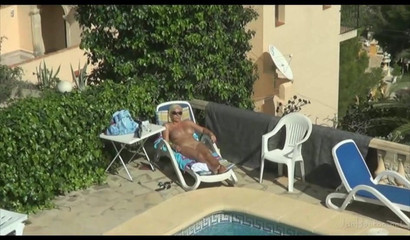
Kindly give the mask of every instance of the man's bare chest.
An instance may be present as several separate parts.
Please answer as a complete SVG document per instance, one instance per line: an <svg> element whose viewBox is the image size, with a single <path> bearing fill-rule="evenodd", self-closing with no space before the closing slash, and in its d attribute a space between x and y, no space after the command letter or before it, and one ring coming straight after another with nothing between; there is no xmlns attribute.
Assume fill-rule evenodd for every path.
<svg viewBox="0 0 410 240"><path fill-rule="evenodd" d="M193 133L194 135L194 130L192 127L182 124L178 125L180 126L174 126L170 131L170 137L171 141L173 139L185 138L189 137L192 138Z"/></svg>

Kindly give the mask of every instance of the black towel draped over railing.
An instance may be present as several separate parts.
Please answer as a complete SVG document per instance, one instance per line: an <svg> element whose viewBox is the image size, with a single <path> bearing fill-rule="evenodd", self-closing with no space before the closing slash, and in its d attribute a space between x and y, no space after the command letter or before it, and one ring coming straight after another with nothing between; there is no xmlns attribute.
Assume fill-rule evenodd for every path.
<svg viewBox="0 0 410 240"><path fill-rule="evenodd" d="M205 112L205 126L215 133L217 137L217 144L221 151L221 155L226 159L233 163L255 169L260 167L262 135L272 130L278 122L280 118L265 114L211 102L206 105ZM371 137L323 126L313 125L311 136L302 146L302 154L304 161L306 181L325 187L332 188L336 188L341 182L335 166L331 151L334 145L345 139L353 139L356 143L361 153L366 156L368 152L368 148ZM274 149L283 146L285 135L284 128L279 133L270 139L268 143L268 149ZM300 176L300 171L298 165L295 170L296 176Z"/></svg>

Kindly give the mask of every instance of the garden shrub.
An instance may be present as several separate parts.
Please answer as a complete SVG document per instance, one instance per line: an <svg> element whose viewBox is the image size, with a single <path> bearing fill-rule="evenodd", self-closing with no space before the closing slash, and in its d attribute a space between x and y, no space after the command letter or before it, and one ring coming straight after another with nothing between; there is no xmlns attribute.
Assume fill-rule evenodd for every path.
<svg viewBox="0 0 410 240"><path fill-rule="evenodd" d="M138 79L149 80L142 76L151 75L157 76L152 81L160 87L156 93L160 102L178 99L189 100L196 98L248 109L253 109L252 92L254 82L257 77L254 63L247 56L247 52L251 50L250 40L256 32L245 29L246 25L257 17L257 13L253 9L239 5L78 5L76 17L82 30L82 39L80 48L85 50L90 63L98 65L90 76L89 82L96 83L102 79L112 79L117 82L124 82L137 75Z"/></svg>
<svg viewBox="0 0 410 240"><path fill-rule="evenodd" d="M117 84L110 81L106 81L99 86L91 86L86 90L62 94L55 91L44 91L42 98L27 98L14 102L7 108L0 110L0 121L3 125L0 129L0 186L0 208L24 212L32 212L47 207L51 207L54 197L74 190L83 189L95 184L104 183L106 176L104 172L110 160L104 152L102 140L98 136L107 127L113 113L120 109L127 109L134 115L150 118L154 117L155 110L152 101L157 96L151 96L146 88L152 89L156 86L129 84Z"/></svg>
<svg viewBox="0 0 410 240"><path fill-rule="evenodd" d="M17 97L21 95L21 89L25 88L26 89L35 89L36 85L29 82L25 81L22 80L23 70L19 67L10 68L9 66L0 64L0 103L2 103L9 99L13 90L13 89L17 88L19 90L15 93Z"/></svg>

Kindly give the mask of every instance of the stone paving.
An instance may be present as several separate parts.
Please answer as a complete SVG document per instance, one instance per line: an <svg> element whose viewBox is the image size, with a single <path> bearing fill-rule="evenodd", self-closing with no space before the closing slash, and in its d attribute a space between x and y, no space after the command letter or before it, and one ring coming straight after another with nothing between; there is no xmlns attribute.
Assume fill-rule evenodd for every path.
<svg viewBox="0 0 410 240"><path fill-rule="evenodd" d="M28 222L24 230L24 235L100 235L136 215L160 203L165 200L185 191L175 183L171 183L171 188L160 191L156 191L159 182L166 182L176 178L171 169L170 165L165 164L161 170L151 171L146 160L141 158L131 162L127 165L134 182L128 180L125 170L121 165L118 169L118 174L114 175L109 173L105 184L94 186L84 190L72 192L64 196L57 197L55 200L56 208L42 211L38 213L29 215ZM237 167L235 169L239 182L235 187L248 187L273 192L280 194L286 193L285 187L277 184L273 184L269 179L269 173L265 174L264 180L264 184L259 184L255 177L258 173ZM225 183L202 183L199 187L230 187ZM301 194L297 189L295 196ZM315 201L315 195L310 201ZM187 179L189 184L190 177L188 175Z"/></svg>
<svg viewBox="0 0 410 240"><path fill-rule="evenodd" d="M35 214L30 214L23 235L101 235L135 216L173 196L185 191L174 182L171 184L171 188L158 191L158 182L175 181L176 176L173 172L170 164L164 162L158 166L161 170L152 171L144 158L140 158L126 164L134 181L130 182L124 168L120 166L117 174L107 173L107 180L105 184L94 186L84 190L72 192L64 196L60 196L55 199L56 208L42 211ZM288 193L286 189L287 183L287 177L276 178L274 173L269 171L269 162L265 168L264 180L261 185L258 180L259 171L237 166L234 170L238 178L238 182L234 187L258 189L278 194L325 207L323 202L327 195L333 189L326 189L296 180L293 193ZM361 205L357 203L347 209L354 214L365 214L385 222L385 217L394 218L388 209L381 206L366 206L371 204ZM216 187L233 187L223 183L202 183L199 188ZM186 180L190 179L189 174Z"/></svg>

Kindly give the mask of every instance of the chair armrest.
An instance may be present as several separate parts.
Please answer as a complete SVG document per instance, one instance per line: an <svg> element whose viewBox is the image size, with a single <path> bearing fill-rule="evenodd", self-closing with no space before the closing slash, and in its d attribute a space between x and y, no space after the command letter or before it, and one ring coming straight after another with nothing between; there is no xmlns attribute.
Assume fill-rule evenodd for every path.
<svg viewBox="0 0 410 240"><path fill-rule="evenodd" d="M275 127L274 129L269 132L262 135L262 155L266 152L268 152L268 140L273 136L279 132L284 125L283 124L279 122Z"/></svg>
<svg viewBox="0 0 410 240"><path fill-rule="evenodd" d="M279 132L279 129L280 131L283 125L282 123L279 127L278 125L276 126L275 127L275 128L269 132L262 135L263 138L266 138L266 141L271 137Z"/></svg>
<svg viewBox="0 0 410 240"><path fill-rule="evenodd" d="M221 155L218 147L217 146L208 135L204 134L203 133L200 137L199 141L203 143L213 152L215 152L219 154L217 155Z"/></svg>
<svg viewBox="0 0 410 240"><path fill-rule="evenodd" d="M206 134L202 134L201 136L200 134L199 141L205 144L206 146L211 147L212 147L214 143L211 138L207 135Z"/></svg>
<svg viewBox="0 0 410 240"><path fill-rule="evenodd" d="M173 152L173 150L169 144L165 139L161 138L158 141L158 142L155 147L158 151L164 151L164 152L168 151ZM164 148L165 146L165 150Z"/></svg>
<svg viewBox="0 0 410 240"><path fill-rule="evenodd" d="M168 147L165 140L163 139L161 140L160 141L158 145L158 148L161 149L165 146L167 148Z"/></svg>
<svg viewBox="0 0 410 240"><path fill-rule="evenodd" d="M202 134L200 135L199 136L199 140L204 143L212 143L213 145L213 142L211 138L206 134Z"/></svg>
<svg viewBox="0 0 410 240"><path fill-rule="evenodd" d="M379 182L383 177L387 177L388 176L392 177L398 181L396 182L398 182L404 185L406 188L410 188L410 184L409 180L408 180L404 177L398 173L394 171L390 170L386 170L381 172L376 176L375 180L374 178L375 183L379 183Z"/></svg>
<svg viewBox="0 0 410 240"><path fill-rule="evenodd" d="M271 136L270 136L267 134L263 135L262 136L262 147L261 145L262 149L262 155L263 157L264 153L268 152L268 141Z"/></svg>

